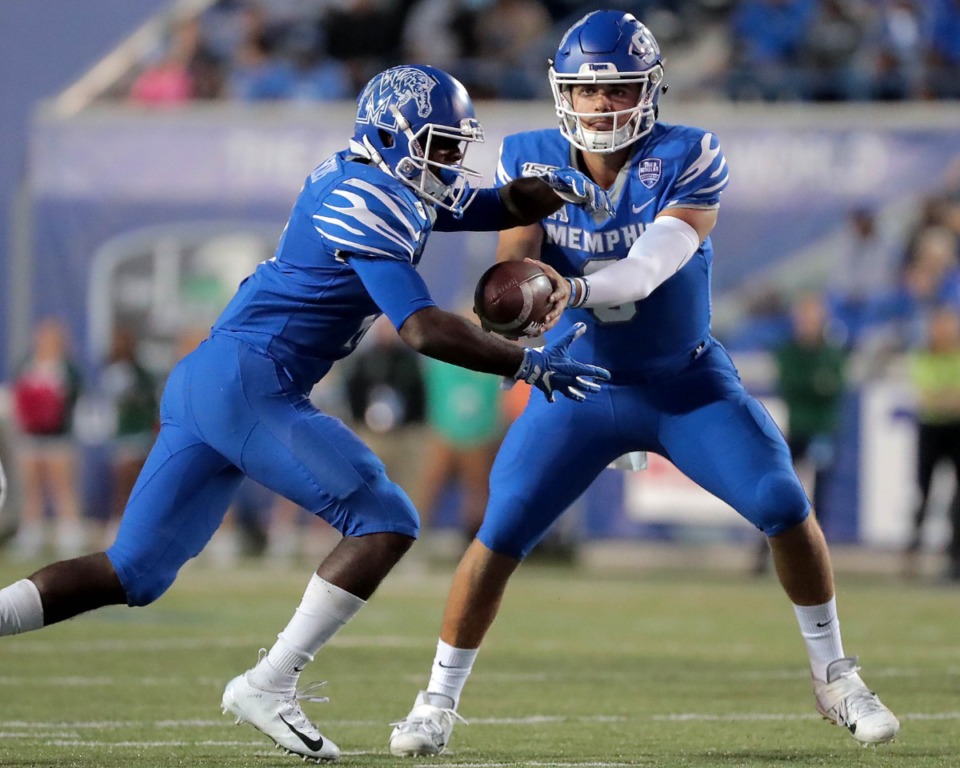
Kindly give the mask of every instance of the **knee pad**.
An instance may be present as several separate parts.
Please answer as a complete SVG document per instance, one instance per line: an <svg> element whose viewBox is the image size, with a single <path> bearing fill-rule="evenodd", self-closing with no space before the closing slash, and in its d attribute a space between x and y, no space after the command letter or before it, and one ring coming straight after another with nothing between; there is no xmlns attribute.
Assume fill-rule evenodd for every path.
<svg viewBox="0 0 960 768"><path fill-rule="evenodd" d="M765 534L769 536L776 535L804 521L810 513L810 505L805 492L795 473L784 471L775 471L767 474L758 484L753 511L749 519Z"/></svg>
<svg viewBox="0 0 960 768"><path fill-rule="evenodd" d="M489 504L476 537L489 549L498 554L522 561L543 538L554 519L541 521L534 515L524 514L523 510L527 508L519 498L495 499Z"/></svg>
<svg viewBox="0 0 960 768"><path fill-rule="evenodd" d="M537 542L530 542L524 547L524 543L482 525L477 534L477 538L491 551L501 555L522 561Z"/></svg>
<svg viewBox="0 0 960 768"><path fill-rule="evenodd" d="M131 566L115 547L111 547L106 553L112 563L127 597L127 605L131 607L140 607L148 605L155 601L168 590L176 578L177 569L153 568L140 572Z"/></svg>
<svg viewBox="0 0 960 768"><path fill-rule="evenodd" d="M388 479L384 472L380 471L362 488L337 505L337 510L324 511L320 515L344 536L359 536L374 533L399 533L415 539L419 536L420 525L419 516L412 502L400 486Z"/></svg>

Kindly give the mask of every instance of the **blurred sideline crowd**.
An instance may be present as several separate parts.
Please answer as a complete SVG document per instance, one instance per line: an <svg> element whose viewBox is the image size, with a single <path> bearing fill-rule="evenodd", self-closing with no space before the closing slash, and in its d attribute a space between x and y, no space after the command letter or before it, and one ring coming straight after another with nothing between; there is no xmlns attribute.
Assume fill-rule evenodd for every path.
<svg viewBox="0 0 960 768"><path fill-rule="evenodd" d="M430 64L449 71L466 85L475 99L549 99L545 64L563 31L593 6L570 0L219 0L200 14L177 19L151 55L110 90L107 97L149 104L175 104L193 100L300 101L351 100L373 74L400 61ZM719 98L738 100L795 101L943 100L960 98L960 0L641 0L611 5L633 13L653 30L666 54L668 80L680 100Z"/></svg>

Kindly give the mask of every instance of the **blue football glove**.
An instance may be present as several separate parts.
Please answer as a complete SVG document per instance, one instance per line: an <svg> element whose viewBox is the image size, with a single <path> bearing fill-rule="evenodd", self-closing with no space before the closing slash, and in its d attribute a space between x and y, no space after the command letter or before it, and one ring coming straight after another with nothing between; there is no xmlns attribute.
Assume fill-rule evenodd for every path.
<svg viewBox="0 0 960 768"><path fill-rule="evenodd" d="M580 206L599 224L614 216L615 210L606 191L587 178L584 174L570 167L545 170L539 176L559 197L568 202Z"/></svg>
<svg viewBox="0 0 960 768"><path fill-rule="evenodd" d="M585 332L586 325L581 322L575 324L558 340L542 348L525 348L523 362L514 379L525 381L543 391L550 402L554 402L557 392L576 401L584 401L587 394L599 392L601 388L597 381L605 381L610 379L610 372L603 368L578 362L568 355L568 349L575 339Z"/></svg>

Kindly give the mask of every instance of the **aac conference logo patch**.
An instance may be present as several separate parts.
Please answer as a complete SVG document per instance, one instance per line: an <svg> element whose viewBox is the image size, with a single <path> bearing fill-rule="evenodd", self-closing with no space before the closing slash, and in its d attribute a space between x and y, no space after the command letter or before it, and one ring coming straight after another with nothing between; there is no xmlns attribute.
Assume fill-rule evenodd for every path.
<svg viewBox="0 0 960 768"><path fill-rule="evenodd" d="M641 182L646 188L651 189L657 184L661 177L662 169L662 162L660 158L645 158L640 161L638 169L638 175Z"/></svg>

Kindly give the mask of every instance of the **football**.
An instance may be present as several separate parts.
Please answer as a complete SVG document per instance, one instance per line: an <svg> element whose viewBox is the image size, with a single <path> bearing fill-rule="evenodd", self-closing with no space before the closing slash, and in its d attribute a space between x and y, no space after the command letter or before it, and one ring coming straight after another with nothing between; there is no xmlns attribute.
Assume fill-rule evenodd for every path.
<svg viewBox="0 0 960 768"><path fill-rule="evenodd" d="M549 297L553 292L552 282L537 264L525 261L505 261L493 265L481 277L476 287L474 300L475 310L486 328L509 338L514 338L534 332L542 322L550 307Z"/></svg>

